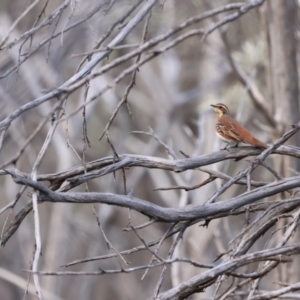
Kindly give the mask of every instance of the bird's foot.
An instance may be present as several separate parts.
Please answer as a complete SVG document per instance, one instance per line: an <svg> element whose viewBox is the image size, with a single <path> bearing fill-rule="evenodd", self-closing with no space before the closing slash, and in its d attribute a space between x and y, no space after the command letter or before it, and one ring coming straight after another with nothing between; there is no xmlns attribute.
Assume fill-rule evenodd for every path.
<svg viewBox="0 0 300 300"><path fill-rule="evenodd" d="M231 151L229 149L233 148L237 148L238 147L238 143L236 143L236 144L229 147L230 144L228 143L225 147L220 150L224 150Z"/></svg>
<svg viewBox="0 0 300 300"><path fill-rule="evenodd" d="M230 144L228 144L223 148L220 149L223 150L229 151L228 146Z"/></svg>

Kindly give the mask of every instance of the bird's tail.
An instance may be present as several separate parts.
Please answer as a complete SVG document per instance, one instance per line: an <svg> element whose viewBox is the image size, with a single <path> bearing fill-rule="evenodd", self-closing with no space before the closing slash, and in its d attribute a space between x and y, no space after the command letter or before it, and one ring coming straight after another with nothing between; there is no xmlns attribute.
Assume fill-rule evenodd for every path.
<svg viewBox="0 0 300 300"><path fill-rule="evenodd" d="M251 140L251 143L249 140L249 144L251 144L251 145L259 147L264 149L268 148L268 145L253 137Z"/></svg>

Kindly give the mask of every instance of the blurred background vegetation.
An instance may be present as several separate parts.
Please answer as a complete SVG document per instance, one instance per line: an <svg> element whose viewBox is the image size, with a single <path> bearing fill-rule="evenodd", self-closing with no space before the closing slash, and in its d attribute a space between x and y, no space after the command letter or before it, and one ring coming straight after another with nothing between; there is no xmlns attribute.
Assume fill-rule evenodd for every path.
<svg viewBox="0 0 300 300"><path fill-rule="evenodd" d="M233 116L265 143L273 143L299 118L298 88L299 23L298 19L299 1L269 0L233 21L210 33L204 41L201 36L193 36L140 67L136 77L136 84L129 93L128 104L132 113L131 117L125 104L121 107L109 130L110 140L118 154L135 154L169 158L165 150L152 136L130 133L134 131L149 131L149 127L181 158L180 150L193 157L219 150L223 145L214 132L215 115L209 104L223 102L228 106ZM137 2L132 0L105 1L101 0L71 0L60 16L32 36L0 51L0 120L4 119L22 105L60 86L74 74L85 53L90 52L104 33ZM60 270L59 266L78 259L114 253L114 249L109 249L99 228L91 205L42 203L39 207L41 227L42 247L39 270ZM98 276L57 276L40 278L45 299L148 299L153 293L162 269L151 269L142 282L141 277L144 272ZM126 171L127 192L133 188L133 195L163 206L172 207L203 203L224 182L219 179L194 191L153 191L154 188L176 185L194 185L207 178L207 174L192 170L179 174L154 169L134 168ZM30 269L34 248L34 220L31 212L25 219L16 233L0 251L0 299L36 299L33 281L29 283L29 295L24 296L28 274L22 270ZM75 152L81 157L84 150L82 131L82 112L70 116L83 102L85 89L81 88L70 94L64 111L67 121L60 122L40 167L37 173L46 174L67 170L82 163ZM239 233L244 222L244 216L213 220L207 229L196 225L188 229L174 256L182 256L208 263L228 247L228 243ZM87 132L90 144L86 151L86 162L114 154L105 137L98 140L130 81L130 75L125 78L86 107ZM232 2L225 0L202 1L196 0L168 0L158 2L152 10L146 37L147 41L165 32L187 19ZM1 0L0 5L0 39L9 33L5 46L32 28L48 2L39 22L45 19L65 1L40 1L10 30L16 20L34 1L13 1ZM53 99L24 113L13 122L4 138L0 161L1 166L19 151L26 140L53 108L58 99ZM110 241L119 251L133 248L141 243L134 233L121 231L128 223L128 209L105 205L96 205L97 213L104 231ZM15 166L24 173L30 173L51 124L49 119L17 160L5 167ZM124 193L122 171L104 176L89 182L89 191ZM162 290L166 290L197 273L198 269L185 265L168 267ZM92 97L135 61L135 57L91 81L87 99ZM266 161L284 176L291 176L299 171L297 160L273 156ZM1 209L15 198L20 189L9 176L0 176ZM114 258L81 264L68 268L72 270L91 271L120 268L121 260ZM262 282L261 289L272 289L275 278L300 280L300 270L285 264L286 270L274 271L274 278ZM4 232L15 215L31 198L25 191L12 211L7 210L0 215L0 225ZM227 161L214 164L211 168L232 176L248 165L246 159L238 162ZM148 241L160 238L168 227L159 223L141 230L141 235ZM162 43L168 42L190 29L207 28L231 12L225 12L188 27ZM132 266L148 263L151 257L149 251L140 251L126 257ZM122 44L140 44L145 19L126 37ZM93 71L129 52L132 48L116 49L96 66ZM260 167L253 173L252 180L273 181L272 175ZM245 186L232 186L220 199L226 199L246 190ZM214 293L212 287L190 299L210 299ZM105 46L123 29L119 23L100 48ZM134 225L146 222L147 218L137 213L131 212ZM172 243L172 238L161 246L160 254L165 257ZM45 39L61 32L34 53L30 52ZM262 249L268 236L255 244L254 250ZM63 32L68 26L82 19L86 20L70 30ZM85 17L102 2L102 7L90 18ZM127 23L146 2L142 2L123 25ZM289 142L299 147L299 135ZM18 66L27 54L29 59ZM84 191L83 185L73 190Z"/></svg>

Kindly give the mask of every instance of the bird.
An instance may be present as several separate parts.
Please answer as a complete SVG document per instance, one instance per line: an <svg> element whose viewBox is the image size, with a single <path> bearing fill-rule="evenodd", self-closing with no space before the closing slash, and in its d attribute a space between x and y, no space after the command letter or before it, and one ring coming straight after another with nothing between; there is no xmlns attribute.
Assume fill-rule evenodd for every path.
<svg viewBox="0 0 300 300"><path fill-rule="evenodd" d="M230 111L226 105L222 103L219 103L215 105L211 105L214 109L217 115L215 127L216 133L220 139L226 142L227 144L223 150L227 150L227 148L230 144L233 147L238 147L238 143L243 143L258 147L265 149L268 148L268 145L255 138L252 134L230 115Z"/></svg>

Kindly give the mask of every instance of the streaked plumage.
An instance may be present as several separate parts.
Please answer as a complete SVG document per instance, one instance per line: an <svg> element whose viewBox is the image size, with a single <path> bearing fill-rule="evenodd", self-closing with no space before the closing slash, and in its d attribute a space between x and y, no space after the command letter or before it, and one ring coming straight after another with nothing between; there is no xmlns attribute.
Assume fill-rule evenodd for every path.
<svg viewBox="0 0 300 300"><path fill-rule="evenodd" d="M216 127L215 127L217 135L224 141L228 143L225 148L226 149L229 144L233 145L235 148L239 143L243 143L255 146L262 148L267 148L268 146L264 143L255 138L252 134L237 121L230 116L230 112L228 108L225 104L219 103L215 105L211 105L214 109L217 115L216 123Z"/></svg>

